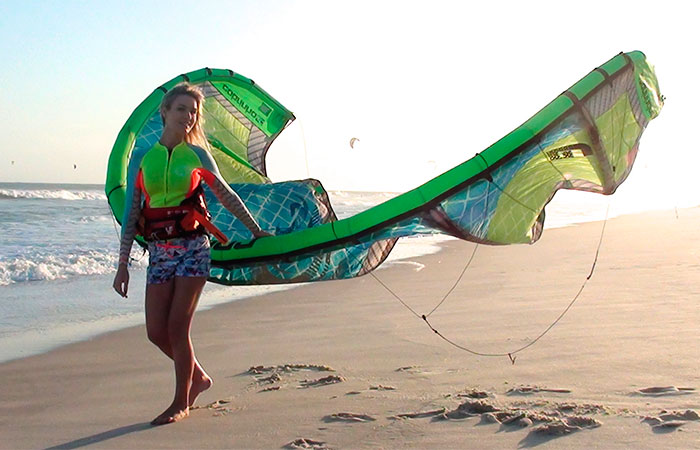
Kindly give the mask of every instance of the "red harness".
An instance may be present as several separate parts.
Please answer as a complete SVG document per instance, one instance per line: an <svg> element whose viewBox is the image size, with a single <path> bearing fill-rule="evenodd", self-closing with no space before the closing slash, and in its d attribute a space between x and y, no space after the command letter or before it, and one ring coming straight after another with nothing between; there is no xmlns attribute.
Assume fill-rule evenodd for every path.
<svg viewBox="0 0 700 450"><path fill-rule="evenodd" d="M221 244L226 243L228 239L210 220L210 215L207 210L203 192L199 192L185 200L181 205L173 207L152 208L146 205L142 210L138 225L138 232L146 241L165 240L210 232Z"/></svg>

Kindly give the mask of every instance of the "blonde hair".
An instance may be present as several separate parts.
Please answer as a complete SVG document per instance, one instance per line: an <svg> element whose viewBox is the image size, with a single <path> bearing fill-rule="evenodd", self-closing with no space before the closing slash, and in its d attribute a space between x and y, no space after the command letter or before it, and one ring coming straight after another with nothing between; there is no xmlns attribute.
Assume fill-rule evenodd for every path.
<svg viewBox="0 0 700 450"><path fill-rule="evenodd" d="M181 95L186 95L192 97L197 102L197 117L194 125L184 138L186 142L203 148L209 150L209 145L203 129L204 122L203 111L204 96L201 90L196 86L184 82L177 85L167 92L163 98L160 105L160 112L161 118L164 122L165 112L170 109L175 99Z"/></svg>

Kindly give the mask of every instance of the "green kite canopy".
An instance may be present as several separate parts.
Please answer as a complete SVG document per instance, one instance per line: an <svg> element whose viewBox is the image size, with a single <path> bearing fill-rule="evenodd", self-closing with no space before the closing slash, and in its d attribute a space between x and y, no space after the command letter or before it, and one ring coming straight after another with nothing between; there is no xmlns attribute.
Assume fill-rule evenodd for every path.
<svg viewBox="0 0 700 450"><path fill-rule="evenodd" d="M134 148L150 148L159 137L163 126L157 109L164 93L182 80L199 85L205 94L205 131L222 174L238 193L264 229L275 235L250 242L251 235L209 192L206 196L215 224L237 243L226 246L213 243L210 281L225 284L263 284L300 282L348 278L368 273L384 261L398 238L417 234L444 233L475 242L494 245L535 242L542 234L545 206L559 189L573 189L611 195L631 172L643 130L658 115L663 104L655 74L642 52L620 53L581 79L515 130L470 159L414 189L352 217L337 221L325 191L317 180L270 183L265 172L265 155L273 141L295 116L247 78L226 70L204 69L182 75L161 86L134 111L117 138L109 160L106 188L109 202L117 220L123 211L126 173L129 156Z"/></svg>

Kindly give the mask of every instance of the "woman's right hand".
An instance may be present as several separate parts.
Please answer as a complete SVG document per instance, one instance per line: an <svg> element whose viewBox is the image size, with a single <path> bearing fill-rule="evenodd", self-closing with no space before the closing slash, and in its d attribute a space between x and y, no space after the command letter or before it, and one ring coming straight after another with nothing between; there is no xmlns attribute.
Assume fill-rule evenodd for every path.
<svg viewBox="0 0 700 450"><path fill-rule="evenodd" d="M129 278L128 268L126 264L119 264L118 269L113 282L113 287L118 294L125 298L127 297Z"/></svg>

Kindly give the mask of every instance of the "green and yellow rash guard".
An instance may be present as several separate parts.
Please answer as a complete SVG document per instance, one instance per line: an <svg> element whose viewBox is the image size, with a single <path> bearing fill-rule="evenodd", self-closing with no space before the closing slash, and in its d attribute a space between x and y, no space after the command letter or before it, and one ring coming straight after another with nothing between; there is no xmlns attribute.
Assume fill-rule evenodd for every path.
<svg viewBox="0 0 700 450"><path fill-rule="evenodd" d="M177 145L171 151L158 142L152 148L143 150L135 150L131 157L127 174L127 184L126 195L127 203L122 220L122 227L120 253L120 260L127 259L135 234L135 225L143 205L153 208L159 208L177 206L194 193L203 181L208 185L221 204L234 214L256 236L263 235L261 229L239 197L223 179L213 158L209 152L199 147L183 142Z"/></svg>
<svg viewBox="0 0 700 450"><path fill-rule="evenodd" d="M153 208L178 206L197 189L203 179L212 187L215 177L225 184L211 155L206 150L183 142L177 145L171 151L158 142L149 149L134 152L131 157L127 174L127 199L132 199L136 187L143 195L146 206ZM122 224L126 225L132 208L127 207L124 213Z"/></svg>
<svg viewBox="0 0 700 450"><path fill-rule="evenodd" d="M146 197L146 204L153 208L178 206L196 190L203 179L211 186L218 171L209 153L198 147L189 145L183 142L176 146L170 151L160 143L156 143L150 150L143 155L137 176L136 183Z"/></svg>

